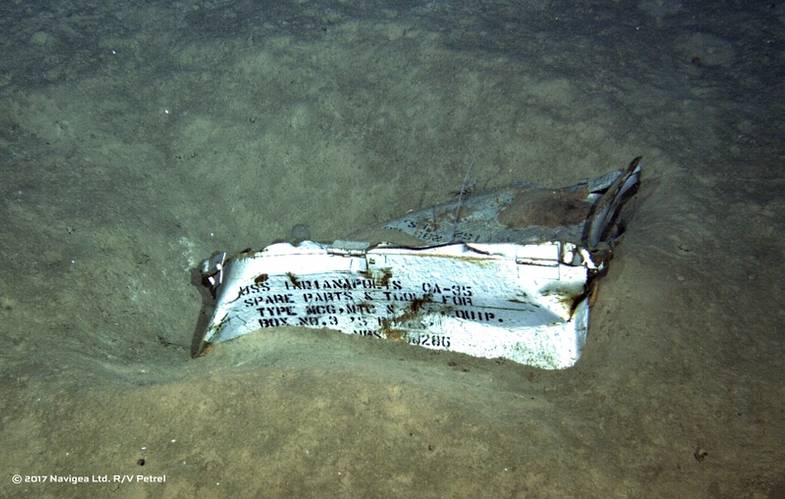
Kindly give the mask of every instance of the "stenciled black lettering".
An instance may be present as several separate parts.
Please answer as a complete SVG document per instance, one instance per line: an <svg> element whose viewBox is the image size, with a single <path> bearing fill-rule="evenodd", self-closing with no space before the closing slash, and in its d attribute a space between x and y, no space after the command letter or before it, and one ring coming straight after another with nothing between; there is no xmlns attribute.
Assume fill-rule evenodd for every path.
<svg viewBox="0 0 785 499"><path fill-rule="evenodd" d="M278 327L290 325L287 318L281 317L277 318L263 318L258 320L260 327L265 328Z"/></svg>
<svg viewBox="0 0 785 499"><path fill-rule="evenodd" d="M298 278L293 283L291 279L284 280L284 285L287 290L303 290L320 289L320 283L317 281L312 281Z"/></svg>
<svg viewBox="0 0 785 499"><path fill-rule="evenodd" d="M375 313L375 306L370 303L359 303L357 304L349 304L345 305L345 310L347 314L371 314Z"/></svg>
<svg viewBox="0 0 785 499"><path fill-rule="evenodd" d="M306 305L305 311L306 315L317 315L336 314L337 310L335 306L331 304L327 304L325 305Z"/></svg>
<svg viewBox="0 0 785 499"><path fill-rule="evenodd" d="M455 317L468 320L479 321L484 321L489 322L496 318L495 314L491 312L487 312L468 309L455 309L453 313Z"/></svg>
<svg viewBox="0 0 785 499"><path fill-rule="evenodd" d="M320 326L319 317L315 316L308 316L304 317L298 317L298 325L301 326L316 326L316 327Z"/></svg>
<svg viewBox="0 0 785 499"><path fill-rule="evenodd" d="M258 293L268 291L270 290L270 286L268 282L262 282L244 286L240 286L239 291L239 296L241 297L250 294Z"/></svg>
<svg viewBox="0 0 785 499"><path fill-rule="evenodd" d="M341 291L339 292L306 293L302 294L303 299L306 303L319 302L346 301L352 301L353 299L351 292L345 291Z"/></svg>
<svg viewBox="0 0 785 499"><path fill-rule="evenodd" d="M256 308L261 317L276 317L284 315L289 316L297 316L293 306L275 306L273 307L262 307Z"/></svg>

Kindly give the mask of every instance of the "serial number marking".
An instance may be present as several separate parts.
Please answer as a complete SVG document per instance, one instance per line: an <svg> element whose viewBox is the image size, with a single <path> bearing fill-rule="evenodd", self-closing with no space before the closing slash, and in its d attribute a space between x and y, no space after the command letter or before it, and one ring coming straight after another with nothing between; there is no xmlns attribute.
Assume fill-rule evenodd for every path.
<svg viewBox="0 0 785 499"><path fill-rule="evenodd" d="M428 346L445 348L449 348L451 345L451 336L446 335L410 333L408 339L409 344L421 346Z"/></svg>

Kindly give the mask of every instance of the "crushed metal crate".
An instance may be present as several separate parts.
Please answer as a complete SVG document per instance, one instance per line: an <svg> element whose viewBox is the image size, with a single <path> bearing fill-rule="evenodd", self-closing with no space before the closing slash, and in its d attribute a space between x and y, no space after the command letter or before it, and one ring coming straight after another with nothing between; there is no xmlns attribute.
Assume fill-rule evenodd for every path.
<svg viewBox="0 0 785 499"><path fill-rule="evenodd" d="M393 340L432 349L454 351L485 358L505 358L523 364L550 369L568 368L578 360L587 337L591 283L606 269L613 246L623 230L620 215L623 206L639 187L641 169L638 157L626 168L558 190L522 183L488 193L460 195L459 199L412 213L384 225L394 242L396 230L422 242L415 247L391 242L371 243L356 241L277 243L255 252L249 251L230 256L223 251L204 261L199 271L215 299L213 311L203 336L196 343L193 354L200 355L207 345L232 339L259 330L290 326L331 329L348 334Z"/></svg>

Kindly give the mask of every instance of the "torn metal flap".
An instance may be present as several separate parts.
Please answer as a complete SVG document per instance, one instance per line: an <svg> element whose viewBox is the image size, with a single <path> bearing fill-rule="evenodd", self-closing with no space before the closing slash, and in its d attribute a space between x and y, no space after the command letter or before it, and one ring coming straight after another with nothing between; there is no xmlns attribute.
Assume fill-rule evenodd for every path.
<svg viewBox="0 0 785 499"><path fill-rule="evenodd" d="M602 242L613 238L613 231L618 213L625 200L634 193L640 182L640 158L636 158L625 170L613 171L594 179L583 181L568 187L553 189L523 183L488 193L462 196L458 199L414 212L386 224L385 228L404 232L428 244L443 244L455 241L476 242L511 242L525 244L533 244L550 241L566 241L593 250Z"/></svg>

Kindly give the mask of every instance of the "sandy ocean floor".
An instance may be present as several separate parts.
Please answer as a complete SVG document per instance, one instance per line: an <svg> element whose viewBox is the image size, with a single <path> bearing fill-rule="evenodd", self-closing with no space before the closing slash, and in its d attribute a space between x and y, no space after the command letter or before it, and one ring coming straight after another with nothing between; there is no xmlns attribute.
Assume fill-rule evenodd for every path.
<svg viewBox="0 0 785 499"><path fill-rule="evenodd" d="M203 1L12 1L0 5L0 339L0 497L522 497L652 497L785 498L785 310L783 306L785 243L785 2L643 0L639 2L495 1ZM215 251L257 248L306 228L315 240L329 241L451 197L471 162L480 188L492 189L521 179L558 187L620 167L642 154L645 171L626 234L600 287L583 356L574 368L556 372L314 330L272 330L219 345L208 355L192 361L188 350L200 319L202 298L191 271Z"/></svg>

